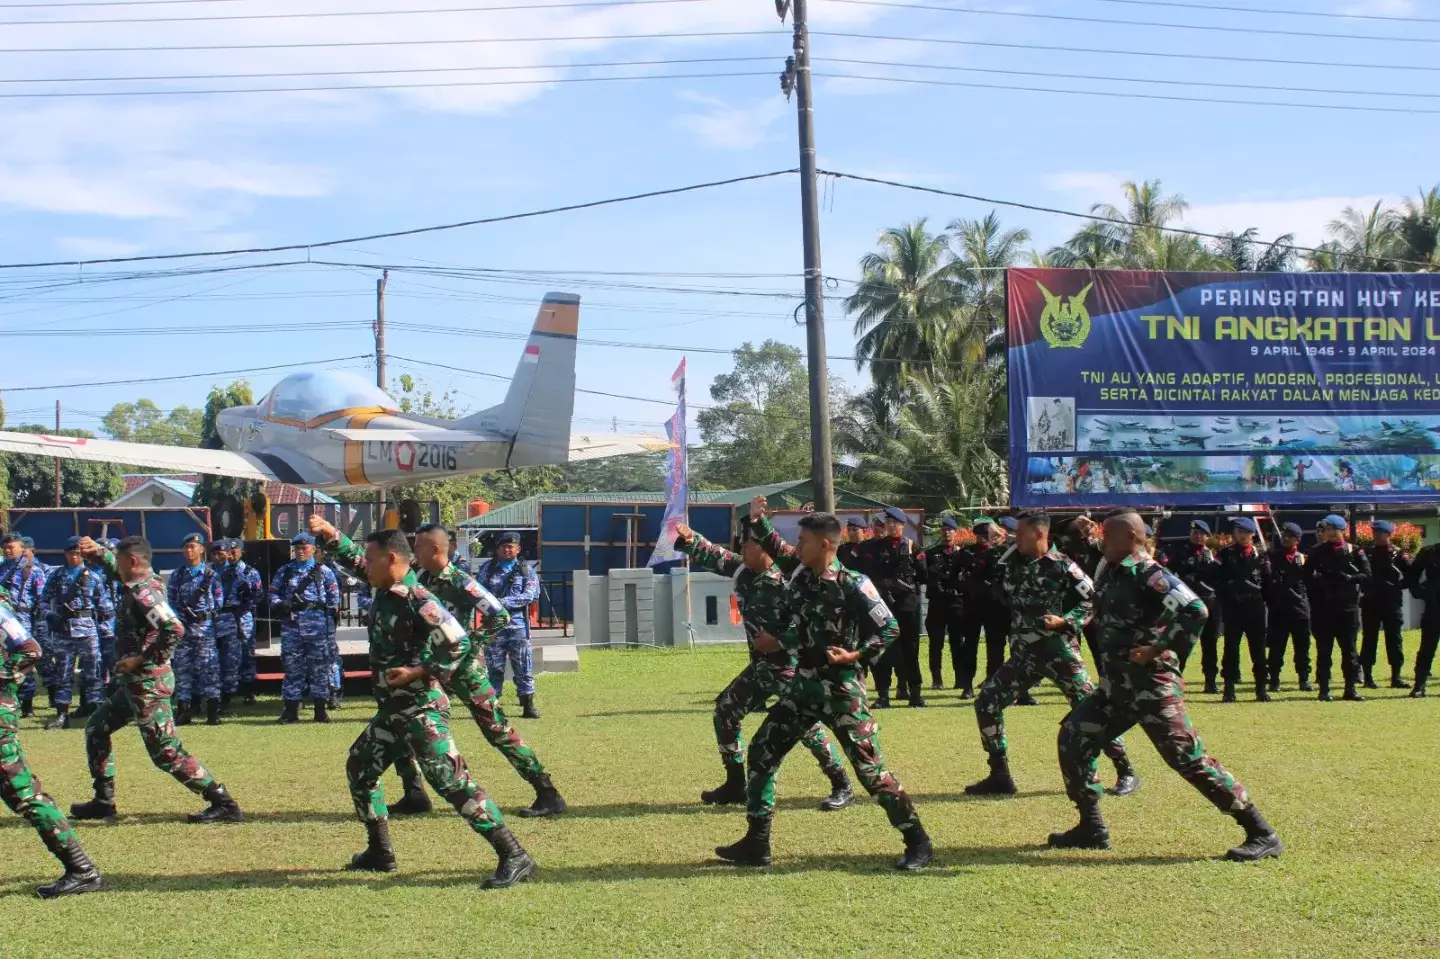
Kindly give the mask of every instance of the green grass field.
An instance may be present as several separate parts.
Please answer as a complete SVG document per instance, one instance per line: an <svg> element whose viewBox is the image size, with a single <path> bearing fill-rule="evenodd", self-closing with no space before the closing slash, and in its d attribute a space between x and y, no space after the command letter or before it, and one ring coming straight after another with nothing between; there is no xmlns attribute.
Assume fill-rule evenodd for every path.
<svg viewBox="0 0 1440 959"><path fill-rule="evenodd" d="M370 712L354 697L331 726L275 726L272 702L218 728L188 727L184 741L235 793L250 819L244 826L201 827L182 822L201 803L150 765L132 728L118 736L120 822L81 827L81 839L106 876L107 893L48 903L33 898L31 887L59 873L26 823L6 813L0 821L0 956L550 956L1131 956L1382 956L1432 953L1440 944L1440 702L1379 690L1366 704L1320 704L1289 690L1269 706L1197 697L1191 710L1208 746L1245 783L1288 845L1283 859L1242 866L1218 858L1242 833L1164 765L1141 733L1128 737L1145 785L1132 799L1105 801L1115 849L1104 853L1056 853L1043 848L1046 834L1073 823L1055 761L1055 733L1065 706L1051 686L1041 690L1042 706L1009 711L1012 762L1022 794L1011 801L970 800L962 787L985 773L972 709L951 692L933 694L931 709L881 712L882 746L936 842L937 864L918 876L891 870L902 845L877 805L867 800L836 815L817 811L827 783L803 748L791 753L781 778L773 868L748 872L717 863L711 850L743 833L743 812L702 807L697 793L719 781L710 717L712 698L744 661L738 650L585 652L581 673L540 678L542 720L521 723L572 806L559 821L510 821L542 868L537 880L509 892L481 893L477 882L494 868L491 851L448 808L392 827L401 871L382 879L340 871L365 838L350 805L343 769L347 749ZM81 732L44 732L27 720L22 735L32 765L62 806L89 796ZM472 769L507 812L529 802L532 794L462 715L454 725Z"/></svg>

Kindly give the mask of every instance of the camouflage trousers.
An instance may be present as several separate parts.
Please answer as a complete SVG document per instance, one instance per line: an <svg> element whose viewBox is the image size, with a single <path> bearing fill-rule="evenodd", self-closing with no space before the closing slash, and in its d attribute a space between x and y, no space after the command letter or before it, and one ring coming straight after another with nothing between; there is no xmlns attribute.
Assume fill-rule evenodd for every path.
<svg viewBox="0 0 1440 959"><path fill-rule="evenodd" d="M114 688L85 724L85 741L89 770L93 779L114 779L115 769L112 735L133 719L138 725L145 748L155 766L196 794L202 794L216 780L199 761L185 751L174 724L170 703L174 688L174 677L169 664L143 667L137 674L115 676Z"/></svg>
<svg viewBox="0 0 1440 959"><path fill-rule="evenodd" d="M25 819L40 835L51 852L79 843L75 831L52 799L43 790L41 783L30 770L19 739L19 715L18 688L13 682L0 686L0 797L11 811Z"/></svg>
<svg viewBox="0 0 1440 959"><path fill-rule="evenodd" d="M327 637L327 651L331 661L329 680L332 691L339 692L343 687L343 664L338 644L337 629L333 619L329 625Z"/></svg>
<svg viewBox="0 0 1440 959"><path fill-rule="evenodd" d="M414 754L430 787L452 805L473 830L484 835L504 825L502 813L470 773L453 740L449 725L449 701L434 682L416 691L415 686L378 693L379 710L350 748L345 770L356 811L362 823L387 819L388 810L379 781L385 770L406 756Z"/></svg>
<svg viewBox="0 0 1440 959"><path fill-rule="evenodd" d="M206 619L197 622L184 624L185 633L177 645L172 657L176 699L182 702L193 702L205 699L218 699L221 694L221 674L219 658L212 623Z"/></svg>
<svg viewBox="0 0 1440 959"><path fill-rule="evenodd" d="M281 654L284 676L282 683L282 699L289 702L330 698L333 661L329 651L329 619L326 610L304 610L282 625Z"/></svg>
<svg viewBox="0 0 1440 959"><path fill-rule="evenodd" d="M765 710L769 698L782 696L794 679L795 669L782 669L761 659L750 663L721 693L715 701L714 727L722 761L727 765L743 765L745 761L745 746L741 723L746 716ZM816 722L804 732L800 740L816 759L827 774L844 768L844 758L821 722Z"/></svg>
<svg viewBox="0 0 1440 959"><path fill-rule="evenodd" d="M856 668L826 668L822 670L801 669L777 705L771 709L751 744L748 762L747 811L750 818L764 818L773 814L777 774L785 756L817 721L830 729L850 761L861 784L883 807L891 824L902 831L920 826L919 818L912 801L894 775L888 771L878 741L878 725L868 712L866 687Z"/></svg>
<svg viewBox="0 0 1440 959"><path fill-rule="evenodd" d="M974 705L983 746L989 754L1005 755L1008 747L1003 714L1023 693L1044 679L1053 681L1073 707L1095 692L1075 641L1067 635L1051 631L1046 633L1017 633L1011 638L1009 659L982 685ZM1118 737L1104 746L1104 753L1118 764L1127 762L1124 744Z"/></svg>
<svg viewBox="0 0 1440 959"><path fill-rule="evenodd" d="M98 628L98 637L101 659L101 668L102 686L107 688L115 674L114 666L117 659L116 652L116 640L113 620L108 620Z"/></svg>
<svg viewBox="0 0 1440 959"><path fill-rule="evenodd" d="M239 682L243 684L252 684L256 682L257 673L255 659L254 618L253 613L247 612L238 618L237 625L240 638L241 660L238 672Z"/></svg>
<svg viewBox="0 0 1440 959"><path fill-rule="evenodd" d="M18 695L22 699L31 699L35 697L38 685L51 686L53 682L48 629L44 629L44 616L40 617L41 622L36 623L30 613L17 610L15 616L23 623L27 630L41 648L41 657L19 685Z"/></svg>
<svg viewBox="0 0 1440 959"><path fill-rule="evenodd" d="M101 657L99 636L92 620L78 619L51 633L55 656L55 697L57 705L70 705L74 700L75 673L78 666L80 674L80 698L84 703L94 705L103 699L105 690L104 667Z"/></svg>
<svg viewBox="0 0 1440 959"><path fill-rule="evenodd" d="M1099 691L1081 701L1062 722L1058 740L1060 764L1069 798L1081 809L1097 805L1103 792L1097 774L1097 758L1105 745L1138 723L1166 762L1221 811L1231 815L1250 805L1246 789L1219 763L1206 754L1204 745L1188 716L1183 699L1183 682L1178 672L1178 657L1168 651L1151 667L1141 667L1126 660L1110 659Z"/></svg>
<svg viewBox="0 0 1440 959"><path fill-rule="evenodd" d="M533 673L531 640L522 630L505 630L483 649L491 684L498 693L503 693L505 669L508 660L518 696L533 695L535 691Z"/></svg>
<svg viewBox="0 0 1440 959"><path fill-rule="evenodd" d="M242 640L240 634L238 616L233 612L223 611L215 614L213 621L213 629L220 670L220 688L222 693L233 695L239 691L240 673L243 656Z"/></svg>
<svg viewBox="0 0 1440 959"><path fill-rule="evenodd" d="M526 782L534 785L545 770L533 749L523 740L509 723L499 703L498 696L490 683L481 656L473 653L456 671L452 681L442 685L446 694L466 706L487 742L500 753ZM413 757L407 752L395 761L396 771L409 791L423 789L421 772Z"/></svg>

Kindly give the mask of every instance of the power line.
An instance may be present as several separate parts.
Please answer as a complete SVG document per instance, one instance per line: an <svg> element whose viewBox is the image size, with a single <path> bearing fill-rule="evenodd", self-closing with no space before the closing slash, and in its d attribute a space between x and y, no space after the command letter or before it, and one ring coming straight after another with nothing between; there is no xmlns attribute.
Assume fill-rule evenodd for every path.
<svg viewBox="0 0 1440 959"><path fill-rule="evenodd" d="M1327 39L1438 44L1440 38L1389 35L1381 36L1369 36L1361 34L1342 34L1268 28L1174 23L1027 12L948 7L928 4L887 0L827 0L832 3L873 7L1057 21L1098 24L1110 26L1150 27L1170 29Z"/></svg>
<svg viewBox="0 0 1440 959"><path fill-rule="evenodd" d="M1070 54L1074 53L1237 63L1355 69L1367 69L1440 72L1440 66L1387 63L1360 63L1339 61L1290 59L1267 56L1252 56L1143 51L974 40L937 37L918 37L868 34L837 31L812 31L812 36L824 36L834 38L983 47L988 48Z"/></svg>
<svg viewBox="0 0 1440 959"><path fill-rule="evenodd" d="M1394 22L1440 23L1440 18L1418 17L1397 15L1263 8L1200 3L1176 2L1172 0L1096 0L1096 2L1104 2L1135 5L1145 7L1164 7L1182 9L1273 15L1345 19L1376 20Z"/></svg>
<svg viewBox="0 0 1440 959"><path fill-rule="evenodd" d="M575 0L571 2L532 3L491 6L406 10L346 11L327 11L298 13L224 14L214 16L49 20L0 21L1 26L74 25L221 22L260 20L310 19L412 15L457 14L558 9L641 7L671 4L707 2L705 0ZM9 5L0 5L1 10Z"/></svg>
<svg viewBox="0 0 1440 959"><path fill-rule="evenodd" d="M0 3L0 9L58 9L124 6L152 6L200 3L238 2L238 0L86 0L86 2L55 3L47 2L14 2Z"/></svg>
<svg viewBox="0 0 1440 959"><path fill-rule="evenodd" d="M500 66L494 65L455 67L409 68L255 73L165 75L141 75L98 77L0 78L0 84L143 82L195 80L272 79L415 74L455 73L612 67L691 65L699 64L774 61L774 55L749 56L608 61L599 61ZM204 0L204 2L222 2L222 0Z"/></svg>
<svg viewBox="0 0 1440 959"><path fill-rule="evenodd" d="M447 38L415 40L331 41L259 44L223 44L151 46L14 48L0 48L0 53L14 54L162 52L358 48L409 46L487 44L500 43L545 43L606 42L681 39L707 39L758 36L788 36L784 31L763 30L755 31L672 32L668 33L534 37Z"/></svg>
<svg viewBox="0 0 1440 959"><path fill-rule="evenodd" d="M368 353L352 356L268 366L156 377L150 376L139 379L133 379L11 387L6 387L3 392L11 393L112 386L127 386L192 379L202 379L210 377L266 372L305 366L318 366L372 358Z"/></svg>
<svg viewBox="0 0 1440 959"><path fill-rule="evenodd" d="M405 84L359 84L274 88L233 88L100 91L56 91L17 93L0 93L0 99L33 99L119 97L188 96L236 94L338 92L389 90L529 86L565 83L588 83L620 81L680 80L773 76L774 71L666 74L648 74L617 76L560 77L541 79L492 81L452 81Z"/></svg>
<svg viewBox="0 0 1440 959"><path fill-rule="evenodd" d="M789 175L798 171L791 169L737 177L553 207L531 211L348 238L256 248L104 258L80 260L0 264L0 270L26 269L52 267L77 267L108 264L163 261L208 257L264 254L317 249L452 230L474 226L508 222L641 200L686 193Z"/></svg>
<svg viewBox="0 0 1440 959"><path fill-rule="evenodd" d="M1083 96L1093 96L1178 102L1265 107L1272 107L1410 114L1440 114L1440 110L1419 108L1310 103L1286 101L1269 101L1185 96L1117 91L1079 90L959 81L951 81L917 78L817 73L814 75L825 78L913 84Z"/></svg>

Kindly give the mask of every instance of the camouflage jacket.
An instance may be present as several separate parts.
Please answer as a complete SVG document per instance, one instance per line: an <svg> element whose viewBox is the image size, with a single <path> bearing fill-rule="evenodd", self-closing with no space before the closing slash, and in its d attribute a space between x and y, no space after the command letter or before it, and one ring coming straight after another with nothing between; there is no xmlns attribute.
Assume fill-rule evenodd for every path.
<svg viewBox="0 0 1440 959"><path fill-rule="evenodd" d="M1162 567L1144 552L1137 552L1113 566L1103 562L1096 576L1095 616L1097 644L1103 656L1128 661L1128 653L1135 647L1156 645L1165 650L1166 665L1178 669L1178 660L1192 645L1203 629L1209 613L1204 603L1179 577Z"/></svg>
<svg viewBox="0 0 1440 959"><path fill-rule="evenodd" d="M148 665L164 665L186 632L180 619L167 600L165 586L158 575L150 571L148 577L127 584L121 579L115 554L107 549L102 552L100 560L111 579L123 583L124 597L117 615L116 628L116 659L122 659L134 655L142 656Z"/></svg>
<svg viewBox="0 0 1440 959"><path fill-rule="evenodd" d="M0 586L8 590L12 609L24 619L43 611L41 601L46 581L45 572L38 566L22 558L14 561L0 560Z"/></svg>
<svg viewBox="0 0 1440 959"><path fill-rule="evenodd" d="M454 617L431 593L420 586L413 572L408 572L403 580L386 590L377 592L372 601L368 627L369 662L376 691L381 697L396 700L402 705L429 686L428 680L419 680L405 687L389 688L383 676L387 669L401 667L423 667L430 680L449 681L472 650L469 634ZM366 567L363 550L342 533L338 540L323 543L327 553L351 575L364 578Z"/></svg>
<svg viewBox="0 0 1440 959"><path fill-rule="evenodd" d="M510 614L495 596L488 591L472 576L451 562L438 575L421 570L418 578L420 585L441 601L462 625L468 628L473 653L489 644L510 621Z"/></svg>
<svg viewBox="0 0 1440 959"><path fill-rule="evenodd" d="M963 604L963 588L960 576L961 547L936 543L919 554L916 558L918 582L925 584L928 603L933 607L938 606L957 608Z"/></svg>
<svg viewBox="0 0 1440 959"><path fill-rule="evenodd" d="M1078 564L1053 547L1043 556L1035 558L1024 555L1012 546L1001 556L1000 567L1011 613L1011 638L1020 641L1031 641L1056 632L1075 638L1079 636L1093 609L1093 584ZM1050 630L1043 624L1046 615L1061 616L1067 623L1062 630Z"/></svg>
<svg viewBox="0 0 1440 959"><path fill-rule="evenodd" d="M763 549L775 562L785 576L792 576L802 565L797 550L782 537L772 526L767 516L762 516L759 521L752 524L752 533Z"/></svg>
<svg viewBox="0 0 1440 959"><path fill-rule="evenodd" d="M19 683L23 678L23 674L41 659L42 652L39 646L16 613L9 600L9 593L0 585L0 686Z"/></svg>
<svg viewBox="0 0 1440 959"><path fill-rule="evenodd" d="M676 541L677 549L689 557L695 566L731 578L743 618L745 632L752 659L760 659L782 668L794 668L795 657L784 649L768 654L761 654L755 648L755 638L764 631L778 638L782 636L789 622L785 588L785 576L774 563L758 574L746 567L740 556L696 534L687 542Z"/></svg>
<svg viewBox="0 0 1440 959"><path fill-rule="evenodd" d="M1103 549L1099 541L1086 538L1077 533L1070 535L1066 547L1061 551L1078 565L1085 574L1093 580L1103 556Z"/></svg>

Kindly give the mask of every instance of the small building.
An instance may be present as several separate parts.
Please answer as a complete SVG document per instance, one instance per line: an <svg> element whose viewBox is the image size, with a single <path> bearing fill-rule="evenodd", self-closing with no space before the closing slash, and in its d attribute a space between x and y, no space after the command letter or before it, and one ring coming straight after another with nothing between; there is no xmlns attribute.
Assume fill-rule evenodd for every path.
<svg viewBox="0 0 1440 959"><path fill-rule="evenodd" d="M108 505L112 507L130 507L139 508L188 506L201 477L197 474L159 473L124 474L124 491L120 497ZM321 492L308 490L280 482L270 481L265 484L265 494L272 506L314 503L332 505L338 502L334 497Z"/></svg>

